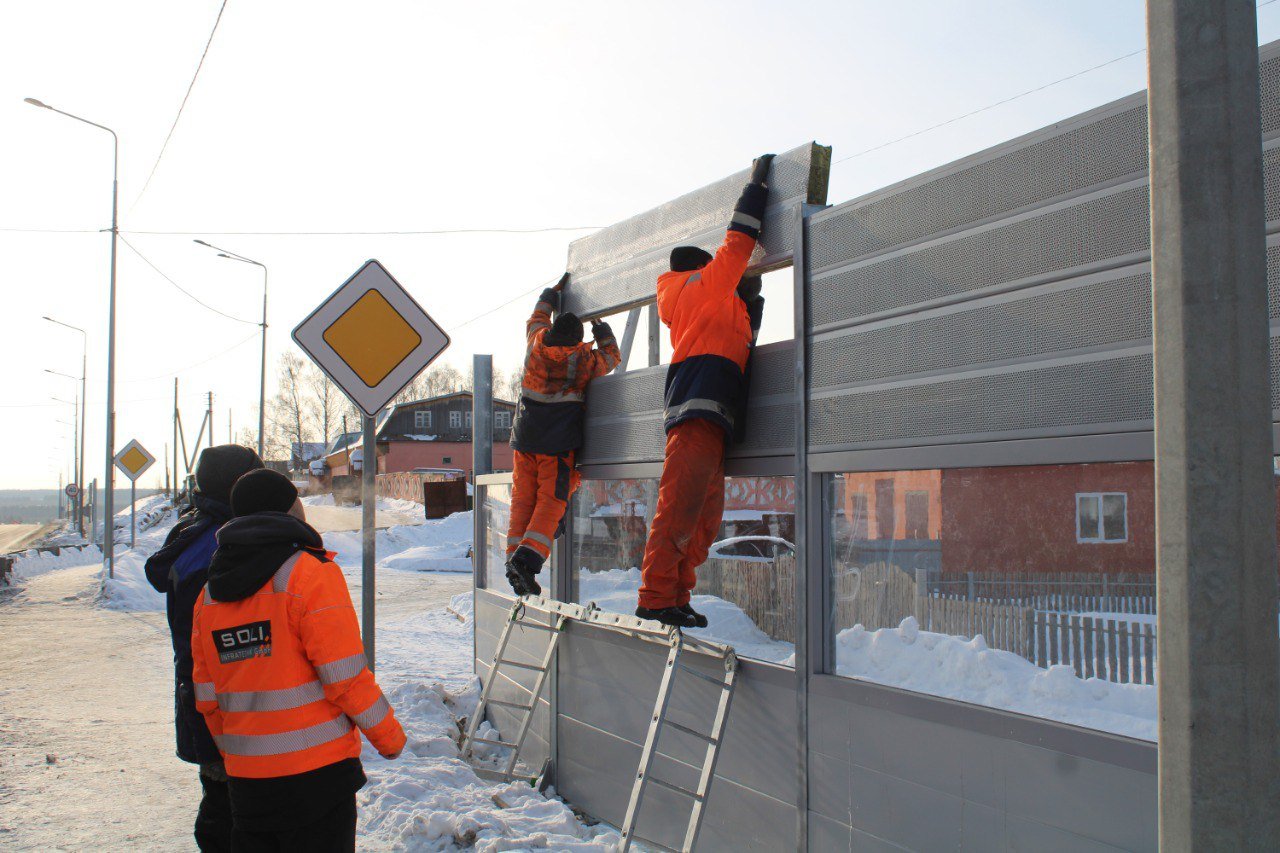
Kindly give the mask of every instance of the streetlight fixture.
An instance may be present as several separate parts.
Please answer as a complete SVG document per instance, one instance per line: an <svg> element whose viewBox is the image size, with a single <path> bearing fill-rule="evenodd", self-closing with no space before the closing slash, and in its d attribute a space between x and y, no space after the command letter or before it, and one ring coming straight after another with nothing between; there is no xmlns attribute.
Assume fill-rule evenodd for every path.
<svg viewBox="0 0 1280 853"><path fill-rule="evenodd" d="M87 332L81 328L55 319L46 315L43 319L52 323L77 332L82 336L82 353L81 394L80 406L81 410L79 443L80 441L78 468L76 472L77 485L81 494L77 501L77 522L80 535L84 538L84 498L83 494L85 487L84 467L86 455L85 433L87 418Z"/></svg>
<svg viewBox="0 0 1280 853"><path fill-rule="evenodd" d="M265 264L211 244L203 240L195 239L195 243L217 251L219 257L258 266L263 270L263 298L261 328L260 402L259 408L257 452L261 459L264 455L265 407L265 384L267 349L267 315L268 269Z"/></svg>
<svg viewBox="0 0 1280 853"><path fill-rule="evenodd" d="M81 450L77 444L77 436L80 420L77 404L74 400L68 401L58 397L50 397L56 402L70 405L73 411L72 438L72 444L73 456L71 474L72 479L78 478L81 461ZM75 521L82 537L83 535L81 514L79 508L81 504L77 491ZM67 378L76 379L67 374L63 374L52 371L47 371Z"/></svg>
<svg viewBox="0 0 1280 853"><path fill-rule="evenodd" d="M109 577L114 577L114 534L112 521L114 514L114 463L115 414L114 410L115 388L116 275L118 232L118 176L119 144L117 134L109 128L46 104L34 98L24 98L25 103L60 114L110 133L113 140L113 175L111 237L107 366L104 518L108 521L104 526L102 549Z"/></svg>

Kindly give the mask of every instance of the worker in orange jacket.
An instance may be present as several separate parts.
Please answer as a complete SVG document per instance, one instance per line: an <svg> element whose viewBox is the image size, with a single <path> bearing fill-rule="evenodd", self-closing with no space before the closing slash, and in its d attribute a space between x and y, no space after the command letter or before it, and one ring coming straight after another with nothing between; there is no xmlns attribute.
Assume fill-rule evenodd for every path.
<svg viewBox="0 0 1280 853"><path fill-rule="evenodd" d="M220 529L207 584L194 609L192 638L194 690L197 704L223 757L229 781L234 850L300 850L351 851L355 850L356 791L365 784L358 728L385 758L396 759L406 743L405 734L367 666L355 613L342 571L324 549L320 535L306 523L296 489L285 476L266 468L241 476L230 493L234 518Z"/></svg>
<svg viewBox="0 0 1280 853"><path fill-rule="evenodd" d="M636 616L684 628L705 627L708 620L689 605L696 582L696 568L704 562L721 525L724 499L724 456L726 443L742 425L746 395L746 368L764 310L759 277L743 278L758 240L768 194L766 183L773 155L763 155L754 162L750 181L738 199L724 240L714 257L699 247L681 246L671 251L670 270L658 277L657 300L660 319L670 328L673 354L666 380L664 424L667 436L655 514L646 546Z"/></svg>
<svg viewBox="0 0 1280 853"><path fill-rule="evenodd" d="M593 321L594 345L583 342L583 322L570 311L551 319L570 276L566 271L555 287L544 290L527 323L527 346L521 394L511 440L514 456L512 499L508 535L506 577L517 595L540 594L542 589L536 578L561 528L567 503L580 481L575 456L582 443L586 387L591 380L616 368L622 357L611 329L605 322Z"/></svg>

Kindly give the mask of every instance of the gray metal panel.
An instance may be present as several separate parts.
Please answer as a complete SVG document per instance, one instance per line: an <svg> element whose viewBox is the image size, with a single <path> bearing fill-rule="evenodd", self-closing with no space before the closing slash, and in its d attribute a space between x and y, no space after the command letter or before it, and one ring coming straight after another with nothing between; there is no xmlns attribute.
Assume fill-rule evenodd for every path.
<svg viewBox="0 0 1280 853"><path fill-rule="evenodd" d="M667 367L660 366L601 377L591 383L587 394L586 441L579 455L581 465L595 465L662 461L665 442L663 423L663 397ZM753 354L747 431L743 442L729 446L726 456L731 459L771 456L790 456L794 454L794 341L785 341L758 347Z"/></svg>
<svg viewBox="0 0 1280 853"><path fill-rule="evenodd" d="M810 808L814 813L877 838L912 849L1029 849L1021 841L1031 838L1058 839L1054 846L1069 849L1156 849L1156 779L1154 766L1141 770L1060 749L1035 745L966 726L962 727L837 698L830 689L812 694ZM1096 734L1098 749L1117 740ZM1081 730L1070 735L1080 740L1092 737Z"/></svg>
<svg viewBox="0 0 1280 853"><path fill-rule="evenodd" d="M653 301L658 276L669 269L669 252L676 245L696 245L713 252L723 240L734 205L749 177L749 170L745 170L569 244L568 268L573 277L564 298L564 309L586 317L601 316ZM795 208L803 203L825 204L831 149L811 143L777 156L773 163L761 243L752 259L752 266L760 270L781 267L790 261Z"/></svg>

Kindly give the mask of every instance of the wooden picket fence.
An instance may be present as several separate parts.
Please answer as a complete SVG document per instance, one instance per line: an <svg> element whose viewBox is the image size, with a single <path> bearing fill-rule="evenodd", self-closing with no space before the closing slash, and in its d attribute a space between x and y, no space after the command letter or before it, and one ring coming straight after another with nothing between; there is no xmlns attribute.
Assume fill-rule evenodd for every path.
<svg viewBox="0 0 1280 853"><path fill-rule="evenodd" d="M1152 614L1156 612L1155 578L1152 574L1059 572L1052 573L991 572L969 572L956 574L932 575L929 581L929 594L943 598L1019 605L1047 611Z"/></svg>
<svg viewBox="0 0 1280 853"><path fill-rule="evenodd" d="M740 607L758 627L772 639L787 642L794 642L794 615L795 559L793 554L784 554L771 561L739 560L728 558L710 558L699 568L694 594L712 595L733 603Z"/></svg>

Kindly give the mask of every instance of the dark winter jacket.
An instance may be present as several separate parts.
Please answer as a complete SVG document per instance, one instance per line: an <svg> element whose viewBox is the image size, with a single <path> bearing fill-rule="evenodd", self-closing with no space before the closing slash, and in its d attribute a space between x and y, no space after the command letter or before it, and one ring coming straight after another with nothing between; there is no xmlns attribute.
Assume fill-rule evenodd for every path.
<svg viewBox="0 0 1280 853"><path fill-rule="evenodd" d="M283 562L299 550L306 550L327 561L320 534L305 522L283 512L261 512L235 518L223 526L217 533L217 550L214 554L208 572L209 595L216 601L239 601L252 595L269 582Z"/></svg>
<svg viewBox="0 0 1280 853"><path fill-rule="evenodd" d="M202 714L196 709L192 675L191 636L194 605L206 581L211 559L217 546L216 534L219 528L231 518L231 508L224 503L196 494L191 507L184 511L179 522L170 533L163 547L147 560L145 567L146 578L156 590L165 594L167 615L174 652L176 753L180 759L192 763L220 762L221 757L209 732Z"/></svg>

